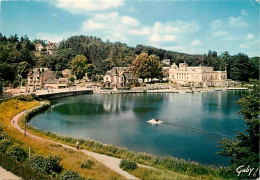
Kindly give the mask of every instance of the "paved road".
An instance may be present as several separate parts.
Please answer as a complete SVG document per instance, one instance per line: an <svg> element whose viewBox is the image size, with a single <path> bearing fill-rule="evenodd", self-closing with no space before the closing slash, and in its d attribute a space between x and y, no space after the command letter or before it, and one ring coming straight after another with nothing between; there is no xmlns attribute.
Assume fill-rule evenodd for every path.
<svg viewBox="0 0 260 180"><path fill-rule="evenodd" d="M0 180L23 180L21 178L4 169L1 167L0 168Z"/></svg>
<svg viewBox="0 0 260 180"><path fill-rule="evenodd" d="M98 161L104 165L108 168L124 177L124 178L129 179L138 179L138 178L132 175L127 172L122 170L119 166L121 159L113 157L108 156L106 155L100 154L93 152L85 150L78 150L80 151L91 157L96 159ZM65 148L75 150L77 149L73 147L68 145L56 142L51 140L45 139L43 138L27 132L25 136L30 137L44 141L45 141L61 145L62 146ZM24 131L23 128L22 130L18 124L18 121L19 117L25 114L25 111L23 111L15 116L11 121L12 125L22 133L21 135L23 135ZM151 167L146 166L138 164L138 166L142 167L151 168ZM42 105L45 102L41 102ZM37 107L36 107L32 109L39 108Z"/></svg>

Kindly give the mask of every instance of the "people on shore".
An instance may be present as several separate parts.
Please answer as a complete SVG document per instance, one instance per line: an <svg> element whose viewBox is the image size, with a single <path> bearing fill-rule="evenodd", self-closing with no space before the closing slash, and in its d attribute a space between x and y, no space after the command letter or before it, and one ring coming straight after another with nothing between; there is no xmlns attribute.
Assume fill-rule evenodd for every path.
<svg viewBox="0 0 260 180"><path fill-rule="evenodd" d="M78 151L79 147L79 142L77 140L76 144L76 148Z"/></svg>

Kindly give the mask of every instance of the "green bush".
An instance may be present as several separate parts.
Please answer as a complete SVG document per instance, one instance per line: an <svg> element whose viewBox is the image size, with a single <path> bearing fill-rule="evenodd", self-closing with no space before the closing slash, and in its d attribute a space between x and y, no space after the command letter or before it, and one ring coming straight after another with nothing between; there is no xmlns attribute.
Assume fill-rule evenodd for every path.
<svg viewBox="0 0 260 180"><path fill-rule="evenodd" d="M37 172L44 173L42 174L55 175L56 173L60 173L62 169L62 166L58 163L60 163L61 159L60 157L52 157L50 156L46 157L38 155L34 156L33 156L27 161L27 165L33 169Z"/></svg>
<svg viewBox="0 0 260 180"><path fill-rule="evenodd" d="M5 153L5 152L9 146L10 146L14 143L8 139L4 139L0 141L0 152Z"/></svg>
<svg viewBox="0 0 260 180"><path fill-rule="evenodd" d="M0 140L7 139L9 139L8 135L3 132L0 132Z"/></svg>
<svg viewBox="0 0 260 180"><path fill-rule="evenodd" d="M18 98L18 100L23 101L32 101L37 99L37 96L33 93L34 94L26 95L20 95L16 98Z"/></svg>
<svg viewBox="0 0 260 180"><path fill-rule="evenodd" d="M24 150L21 146L17 145L13 145L11 146L7 149L6 154L10 157L12 157L18 161L20 161L21 162L26 160L27 156L26 152Z"/></svg>
<svg viewBox="0 0 260 180"><path fill-rule="evenodd" d="M15 80L12 84L13 88L16 88L20 83L19 82Z"/></svg>
<svg viewBox="0 0 260 180"><path fill-rule="evenodd" d="M85 163L81 164L81 168L84 168L91 169L94 164L94 161L90 160L86 160L88 161Z"/></svg>
<svg viewBox="0 0 260 180"><path fill-rule="evenodd" d="M77 172L71 170L67 170L65 171L60 175L60 179L63 180L81 180L82 179Z"/></svg>
<svg viewBox="0 0 260 180"><path fill-rule="evenodd" d="M23 164L19 162L13 158L6 155L0 152L0 166L20 177L25 180L38 180L42 179L43 180L48 179L52 179L51 177L41 174L43 173L36 172L25 164Z"/></svg>
<svg viewBox="0 0 260 180"><path fill-rule="evenodd" d="M137 168L137 163L133 161L126 159L122 159L124 160L121 160L120 164L120 168L122 168L124 170L133 170Z"/></svg>

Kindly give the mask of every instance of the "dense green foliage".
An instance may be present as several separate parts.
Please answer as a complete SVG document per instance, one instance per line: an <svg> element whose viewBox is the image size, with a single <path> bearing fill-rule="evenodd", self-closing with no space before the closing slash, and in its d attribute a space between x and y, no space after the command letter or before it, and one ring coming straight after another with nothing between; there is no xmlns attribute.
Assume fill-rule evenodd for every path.
<svg viewBox="0 0 260 180"><path fill-rule="evenodd" d="M36 59L34 54L33 51L35 48L34 44L29 40L27 36L24 36L19 39L18 39L17 35L11 36L7 38L0 33L0 80L4 79L5 81L7 80L14 81L18 74L22 75L24 79L29 71L29 69L36 65Z"/></svg>
<svg viewBox="0 0 260 180"><path fill-rule="evenodd" d="M87 60L85 56L83 55L77 55L73 60L72 58L71 67L72 74L74 74L75 75L77 79L82 79L86 72L87 66Z"/></svg>
<svg viewBox="0 0 260 180"><path fill-rule="evenodd" d="M8 139L4 139L0 141L0 152L5 153L8 147L12 145L14 143L10 140Z"/></svg>
<svg viewBox="0 0 260 180"><path fill-rule="evenodd" d="M7 149L6 154L10 157L12 157L18 161L22 162L26 160L27 156L27 154L23 148L21 146L17 145L13 145L11 146Z"/></svg>
<svg viewBox="0 0 260 180"><path fill-rule="evenodd" d="M148 56L148 54L146 53L142 53L133 61L133 64L132 69L134 74L138 77L144 80L146 78L161 78L163 73L161 64L159 63L159 59L157 56L153 55Z"/></svg>
<svg viewBox="0 0 260 180"><path fill-rule="evenodd" d="M61 71L65 69L71 69L72 61L77 55L82 55L86 57L88 65L84 70L90 79L99 75L103 74L108 70L116 66L130 66L139 54L146 53L149 55L155 55L160 62L164 59L170 59L172 63L178 64L185 61L190 66L196 66L200 65L209 66L213 66L215 70L222 70L227 69L228 77L234 80L244 81L248 81L249 78L257 79L259 75L259 57L249 58L244 54L239 54L232 56L227 52L225 52L219 55L214 51L210 51L206 54L202 55L192 55L160 49L148 46L138 45L135 48L119 42L112 43L108 41L104 42L99 38L91 36L73 36L60 42L58 50L52 55L46 53L46 43L45 41L37 39L32 42L26 36L19 38L15 35L8 38L4 36L0 32L0 80L4 79L6 85L10 83L16 86L20 84L19 73L25 79L30 69L35 66L40 67L48 67L55 71ZM35 43L41 43L45 48L40 52L35 52ZM77 77L82 77L82 73Z"/></svg>
<svg viewBox="0 0 260 180"><path fill-rule="evenodd" d="M0 81L0 95L2 95L3 91L2 87L3 87L2 83Z"/></svg>
<svg viewBox="0 0 260 180"><path fill-rule="evenodd" d="M4 154L0 152L0 166L1 166L7 170L10 171L16 175L20 177L25 180L38 179L54 179L48 176L43 175L42 173L36 172L25 164L17 161L17 160Z"/></svg>
<svg viewBox="0 0 260 180"><path fill-rule="evenodd" d="M59 179L64 180L81 180L82 179L77 172L71 170L67 170L65 171L61 174Z"/></svg>
<svg viewBox="0 0 260 180"><path fill-rule="evenodd" d="M231 159L231 168L234 173L238 167L243 166L245 170L249 166L255 170L251 174L247 173L241 173L239 177L246 178L256 178L259 174L259 168L257 172L257 168L259 167L259 136L260 138L259 130L260 118L259 120L260 110L260 103L259 94L260 90L259 85L259 81L255 80L251 81L252 85L249 90L248 93L243 96L238 102L242 109L240 112L243 116L243 118L246 122L246 127L245 132L237 132L236 139L234 140L228 139L224 139L220 142L222 150L219 154L230 157ZM256 175L254 174L256 170Z"/></svg>
<svg viewBox="0 0 260 180"><path fill-rule="evenodd" d="M60 157L52 157L50 156L46 157L38 155L34 156L32 156L27 162L28 166L35 170L37 172L38 172L49 175L55 175L56 173L60 173L62 169L62 166L58 163L60 163L61 159Z"/></svg>
<svg viewBox="0 0 260 180"><path fill-rule="evenodd" d="M120 168L122 168L124 170L133 170L137 168L137 163L133 161L126 159L122 159L124 160L121 160L120 164Z"/></svg>

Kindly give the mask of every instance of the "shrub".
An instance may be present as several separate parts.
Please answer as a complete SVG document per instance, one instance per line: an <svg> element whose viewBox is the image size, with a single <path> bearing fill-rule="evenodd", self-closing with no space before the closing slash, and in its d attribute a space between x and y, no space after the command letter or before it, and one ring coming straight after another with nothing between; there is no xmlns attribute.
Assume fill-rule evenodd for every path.
<svg viewBox="0 0 260 180"><path fill-rule="evenodd" d="M9 138L8 135L3 132L0 132L0 140L7 139Z"/></svg>
<svg viewBox="0 0 260 180"><path fill-rule="evenodd" d="M63 172L60 177L61 180L78 180L82 179L77 172L71 170L67 170Z"/></svg>
<svg viewBox="0 0 260 180"><path fill-rule="evenodd" d="M20 83L19 82L15 80L12 84L13 88L16 88Z"/></svg>
<svg viewBox="0 0 260 180"><path fill-rule="evenodd" d="M57 173L61 172L62 168L63 167L59 164L61 160L61 158L59 157L52 157L50 156L46 157L38 155L34 156L33 156L27 161L27 165L33 169L37 172L40 172L45 174L54 175Z"/></svg>
<svg viewBox="0 0 260 180"><path fill-rule="evenodd" d="M7 149L7 148L13 144L12 141L11 141L8 139L4 139L0 141L0 152L4 153Z"/></svg>
<svg viewBox="0 0 260 180"><path fill-rule="evenodd" d="M25 101L30 101L39 100L38 96L34 93L27 95L22 95L18 96L18 100Z"/></svg>
<svg viewBox="0 0 260 180"><path fill-rule="evenodd" d="M9 147L6 152L7 155L14 158L15 159L21 162L26 160L27 156L26 152L24 150L21 146L17 145L13 145Z"/></svg>
<svg viewBox="0 0 260 180"><path fill-rule="evenodd" d="M121 160L120 164L120 168L122 168L124 170L133 170L137 168L137 163L133 161L126 159L122 159L124 160Z"/></svg>
<svg viewBox="0 0 260 180"><path fill-rule="evenodd" d="M19 162L13 158L6 155L0 152L0 166L1 166L7 170L22 178L23 179L27 180L31 179L35 180L42 179L52 179L51 177L41 174L43 173L36 172L25 164L23 164Z"/></svg>
<svg viewBox="0 0 260 180"><path fill-rule="evenodd" d="M62 166L59 164L61 160L61 158L56 156L53 157L49 156L45 158L46 166L46 171L49 175L50 174L53 172L60 173L62 169Z"/></svg>
<svg viewBox="0 0 260 180"><path fill-rule="evenodd" d="M91 169L94 164L94 161L92 160L87 160L87 162L82 164L81 163L81 168L84 168Z"/></svg>

